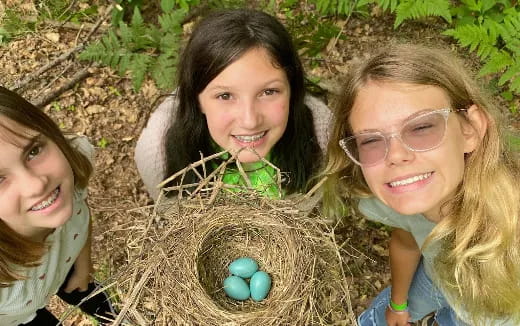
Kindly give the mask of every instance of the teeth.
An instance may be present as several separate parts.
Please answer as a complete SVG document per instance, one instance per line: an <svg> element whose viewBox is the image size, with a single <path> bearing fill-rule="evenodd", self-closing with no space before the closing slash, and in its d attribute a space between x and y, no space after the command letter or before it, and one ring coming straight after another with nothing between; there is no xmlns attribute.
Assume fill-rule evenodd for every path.
<svg viewBox="0 0 520 326"><path fill-rule="evenodd" d="M418 181L423 180L431 176L432 172L429 172L427 173L402 180L389 183L390 186L393 187L402 186L410 184Z"/></svg>
<svg viewBox="0 0 520 326"><path fill-rule="evenodd" d="M265 134L265 132L263 132L261 133L256 135L248 136L243 136L235 135L234 137L238 139L239 141L244 142L253 142L258 140L262 138Z"/></svg>
<svg viewBox="0 0 520 326"><path fill-rule="evenodd" d="M56 188L50 195L47 199L38 204L34 206L29 210L33 211L37 211L45 208L49 206L53 203L54 203L57 198L60 191L59 192L59 188Z"/></svg>

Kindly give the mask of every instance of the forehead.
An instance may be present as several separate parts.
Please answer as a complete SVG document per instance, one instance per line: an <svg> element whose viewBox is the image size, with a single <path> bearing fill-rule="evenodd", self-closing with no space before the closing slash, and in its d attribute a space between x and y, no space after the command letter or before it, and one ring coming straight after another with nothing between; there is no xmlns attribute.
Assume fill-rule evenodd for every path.
<svg viewBox="0 0 520 326"><path fill-rule="evenodd" d="M256 47L246 51L245 53L229 65L214 78L208 85L209 87L216 86L246 86L251 85L253 86L257 83L263 83L275 80L287 81L286 73L277 63L271 55L265 48L260 47Z"/></svg>
<svg viewBox="0 0 520 326"><path fill-rule="evenodd" d="M0 141L22 148L34 138L40 134L38 132L22 125L8 118L4 117L0 117Z"/></svg>
<svg viewBox="0 0 520 326"><path fill-rule="evenodd" d="M436 109L446 108L450 107L450 102L446 93L440 87L425 85L421 85L393 82L378 82L370 81L360 89L354 103L349 119L349 124L354 132L369 129L389 129L400 124L408 117L421 111Z"/></svg>

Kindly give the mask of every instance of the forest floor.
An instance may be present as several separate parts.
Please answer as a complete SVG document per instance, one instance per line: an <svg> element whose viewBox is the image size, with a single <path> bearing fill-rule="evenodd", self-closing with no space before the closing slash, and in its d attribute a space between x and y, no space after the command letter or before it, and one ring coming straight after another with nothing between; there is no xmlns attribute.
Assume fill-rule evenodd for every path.
<svg viewBox="0 0 520 326"><path fill-rule="evenodd" d="M93 257L98 278L105 278L124 267L126 257L125 246L126 236L133 222L128 210L141 207L151 203L137 172L133 159L135 143L141 130L163 94L150 80L146 80L141 90L137 93L133 91L130 78L120 76L109 68L89 67L89 76L48 104L44 109L64 130L86 135L96 147L95 174L89 187L89 203L92 210L94 231L93 242ZM314 64L310 68L311 59L303 57L308 74L319 77L328 91L323 95L324 101L334 103L334 93L339 85L338 76L347 71L354 60L361 60L383 44L389 42L415 42L450 48L460 51L448 38L440 35L443 25L438 19L404 24L397 31L393 29L393 18L374 10L369 18L351 18L343 27L344 38L331 43L323 52L318 65ZM342 240L347 242L351 253L356 256L349 268L351 299L355 313L359 313L365 309L375 295L389 283L388 254L389 229L354 216L344 222L337 232ZM88 31L42 24L37 31L18 38L0 47L0 85L13 89L16 82L30 75L49 62L80 43ZM70 58L37 78L18 91L27 98L34 100L64 84L72 73L86 67L87 63ZM74 313L63 324L68 325L90 325L91 321L80 314ZM518 114L513 117L504 109L512 127L520 130ZM55 299L53 306L55 311L60 312L66 309ZM467 56L469 66L475 68L477 62L473 56Z"/></svg>

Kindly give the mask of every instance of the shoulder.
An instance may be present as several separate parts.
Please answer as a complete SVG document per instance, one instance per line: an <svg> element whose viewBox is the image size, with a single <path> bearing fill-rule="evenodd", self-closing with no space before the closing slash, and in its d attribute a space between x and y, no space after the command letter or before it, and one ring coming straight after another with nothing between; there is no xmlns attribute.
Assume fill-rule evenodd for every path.
<svg viewBox="0 0 520 326"><path fill-rule="evenodd" d="M95 151L94 147L90 142L86 136L82 135L69 135L66 137L69 142L70 145L79 152L86 157L87 157L91 164L94 160L94 155Z"/></svg>

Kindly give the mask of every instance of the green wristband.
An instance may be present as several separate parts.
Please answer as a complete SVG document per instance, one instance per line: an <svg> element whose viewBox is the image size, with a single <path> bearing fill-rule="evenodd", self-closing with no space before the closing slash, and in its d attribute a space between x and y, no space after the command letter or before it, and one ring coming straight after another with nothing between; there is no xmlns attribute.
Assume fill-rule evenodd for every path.
<svg viewBox="0 0 520 326"><path fill-rule="evenodd" d="M390 300L390 306L393 310L398 311L404 311L408 308L408 304L406 300L403 304L397 304Z"/></svg>

